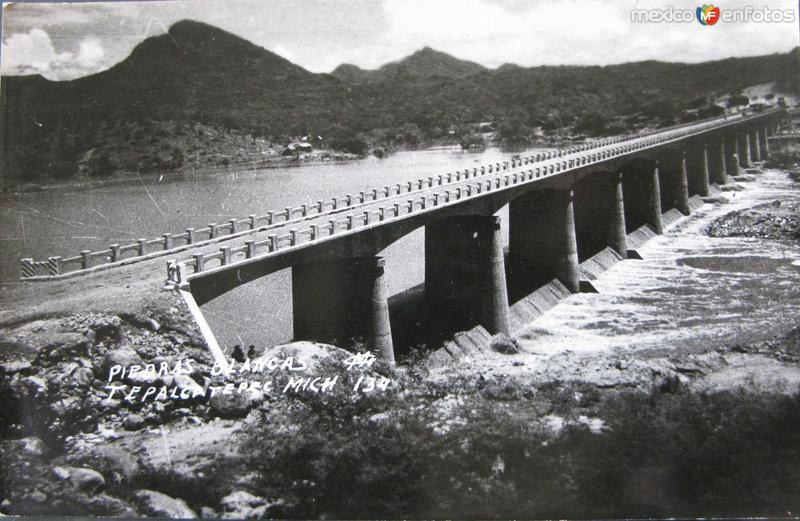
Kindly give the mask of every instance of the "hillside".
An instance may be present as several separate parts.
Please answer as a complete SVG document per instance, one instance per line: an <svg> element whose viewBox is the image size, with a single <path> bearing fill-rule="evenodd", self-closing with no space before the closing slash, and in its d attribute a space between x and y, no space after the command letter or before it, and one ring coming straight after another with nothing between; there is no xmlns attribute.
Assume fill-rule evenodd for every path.
<svg viewBox="0 0 800 521"><path fill-rule="evenodd" d="M464 78L489 70L478 63L458 59L445 53L425 47L407 57L397 61L386 64L376 70L365 70L351 64L342 64L330 74L346 83L355 84L368 82L391 81L406 78L426 78L437 77L454 79L455 78Z"/></svg>
<svg viewBox="0 0 800 521"><path fill-rule="evenodd" d="M363 150L365 146L410 147L474 134L477 122L494 121L498 140L504 143L530 142L539 127L550 133L563 129L596 134L619 132L629 122L671 123L686 107L703 108L712 97L738 92L751 85L776 82L777 88L798 90L798 50L786 55L731 59L702 64L644 62L602 67L521 67L510 64L494 70L427 48L371 72L352 65L341 65L331 74L315 74L237 36L200 22L182 21L173 25L165 35L147 38L138 45L125 60L105 71L76 80L56 82L38 76L2 78L2 93L6 97L4 186L37 179L66 178L88 169L103 176L116 170L139 171L147 165L162 171L180 166L169 158L192 154L186 138L159 152L158 160L118 152L132 146L131 135L148 134L148 139L161 139L149 129L205 127L274 143L279 147L294 136L321 135L328 146L350 151Z"/></svg>

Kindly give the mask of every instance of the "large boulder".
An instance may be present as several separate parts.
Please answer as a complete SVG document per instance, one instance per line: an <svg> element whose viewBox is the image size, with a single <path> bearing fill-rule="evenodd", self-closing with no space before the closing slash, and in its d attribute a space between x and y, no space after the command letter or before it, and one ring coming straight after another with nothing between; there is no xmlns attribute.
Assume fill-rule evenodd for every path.
<svg viewBox="0 0 800 521"><path fill-rule="evenodd" d="M304 341L298 341L264 350L263 354L251 361L251 365L262 364L265 368L271 359L280 363L286 361L291 358L293 367L305 366L304 370L291 372L308 375L317 374L324 364L329 363L341 362L353 356L353 353L331 345Z"/></svg>
<svg viewBox="0 0 800 521"><path fill-rule="evenodd" d="M141 416L134 413L130 413L124 418L122 423L124 428L129 431L133 431L142 429L145 425L145 419Z"/></svg>
<svg viewBox="0 0 800 521"><path fill-rule="evenodd" d="M92 494L105 486L106 482L102 475L93 469L81 467L55 467L53 471L57 478L64 480L68 480L71 485L76 489L87 494Z"/></svg>
<svg viewBox="0 0 800 521"><path fill-rule="evenodd" d="M240 392L236 391L226 394L219 390L210 397L209 402L211 410L221 417L230 418L242 417L246 415L249 410L254 404L254 400L249 391Z"/></svg>
<svg viewBox="0 0 800 521"><path fill-rule="evenodd" d="M110 368L116 365L119 365L125 368L135 365L143 365L143 361L137 352L131 347L131 346L125 345L111 350L107 353L103 361L102 370L104 373L102 376L107 379Z"/></svg>
<svg viewBox="0 0 800 521"><path fill-rule="evenodd" d="M204 388L188 375L184 374L176 374L173 378L173 384L181 390L188 389L191 393L191 397L197 397L204 396L205 392Z"/></svg>
<svg viewBox="0 0 800 521"><path fill-rule="evenodd" d="M17 441L19 447L25 455L35 457L42 457L47 452L47 448L43 441L40 438L31 436L29 437L23 438Z"/></svg>
<svg viewBox="0 0 800 521"><path fill-rule="evenodd" d="M42 348L42 353L46 354L51 360L59 360L79 356L86 356L92 343L92 338L83 334L72 332L60 332L54 334L48 338Z"/></svg>
<svg viewBox="0 0 800 521"><path fill-rule="evenodd" d="M223 511L222 517L226 519L260 519L270 517L270 511L283 504L282 499L272 503L261 497L240 490L232 493L222 499L220 503Z"/></svg>
<svg viewBox="0 0 800 521"><path fill-rule="evenodd" d="M515 340L507 335L502 333L492 336L490 343L491 349L496 352L504 354L516 354L520 352L520 348Z"/></svg>
<svg viewBox="0 0 800 521"><path fill-rule="evenodd" d="M156 491L144 489L135 491L134 496L144 513L154 516L170 518L198 518L197 514L181 499L173 498L165 494Z"/></svg>

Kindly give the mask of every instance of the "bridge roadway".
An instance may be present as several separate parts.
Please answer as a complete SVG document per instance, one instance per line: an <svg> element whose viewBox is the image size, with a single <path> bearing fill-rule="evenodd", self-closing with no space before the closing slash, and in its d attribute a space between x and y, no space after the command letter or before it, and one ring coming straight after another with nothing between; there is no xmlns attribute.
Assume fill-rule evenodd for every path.
<svg viewBox="0 0 800 521"><path fill-rule="evenodd" d="M578 263L609 247L623 258L627 257L626 235L644 225L660 234L662 213L673 208L688 215L690 195L708 196L710 184L724 184L729 176L770 154L767 137L773 133L783 113L777 109L751 114L735 114L639 135L626 136L448 174L427 177L419 181L380 188L298 210L287 209L284 217L291 220L247 230L219 245L208 246L168 262L168 283L194 300L192 305L205 303L242 284L291 266L295 339L337 341L360 336L387 361L394 358L381 251L409 232L425 226L425 307L433 321L453 331L481 324L491 333L510 333L508 302L555 278L573 292L579 291ZM505 259L499 232L499 218L493 214L509 204L509 252Z"/></svg>

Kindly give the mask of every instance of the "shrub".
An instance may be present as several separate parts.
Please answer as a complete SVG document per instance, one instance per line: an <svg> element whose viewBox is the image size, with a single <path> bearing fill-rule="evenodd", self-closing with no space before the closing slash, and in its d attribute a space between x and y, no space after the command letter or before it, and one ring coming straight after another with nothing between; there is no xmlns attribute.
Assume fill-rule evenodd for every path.
<svg viewBox="0 0 800 521"><path fill-rule="evenodd" d="M118 167L113 161L107 153L103 151L104 152L95 152L89 161L88 170L89 175L95 177L107 177L114 173L114 172Z"/></svg>

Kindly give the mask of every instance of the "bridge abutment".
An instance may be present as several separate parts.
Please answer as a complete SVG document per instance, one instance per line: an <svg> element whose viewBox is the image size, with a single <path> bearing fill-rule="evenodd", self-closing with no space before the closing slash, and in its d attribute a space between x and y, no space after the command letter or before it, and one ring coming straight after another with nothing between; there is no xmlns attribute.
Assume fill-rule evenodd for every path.
<svg viewBox="0 0 800 521"><path fill-rule="evenodd" d="M608 247L613 249L624 258L627 256L627 238L625 224L624 198L621 173L595 172L577 183L574 190L575 205L574 209L578 259L580 263Z"/></svg>
<svg viewBox="0 0 800 521"><path fill-rule="evenodd" d="M574 211L574 194L569 190L544 190L530 192L509 202L509 254L512 294L516 298L527 294L555 278L562 282L572 294L579 292L578 258Z"/></svg>
<svg viewBox="0 0 800 521"><path fill-rule="evenodd" d="M430 318L440 326L450 330L461 330L480 324L491 333L510 333L509 304L500 223L498 216L469 215L450 218L428 224L425 230L425 298Z"/></svg>
<svg viewBox="0 0 800 521"><path fill-rule="evenodd" d="M394 353L389 315L387 292L384 276L384 259L380 257L363 257L359 258L344 258L322 259L295 265L292 269L292 284L294 335L295 340L312 340L343 345L351 339L364 339L368 347L379 359L394 363Z"/></svg>

